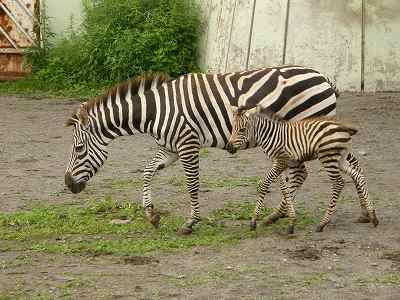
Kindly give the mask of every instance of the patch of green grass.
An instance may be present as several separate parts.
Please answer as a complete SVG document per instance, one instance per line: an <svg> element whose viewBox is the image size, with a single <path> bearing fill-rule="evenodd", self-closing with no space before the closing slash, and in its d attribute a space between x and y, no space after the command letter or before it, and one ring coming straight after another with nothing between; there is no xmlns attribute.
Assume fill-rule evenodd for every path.
<svg viewBox="0 0 400 300"><path fill-rule="evenodd" d="M310 286L323 281L327 280L327 278L328 278L326 273L318 272L304 278L301 283L304 286Z"/></svg>
<svg viewBox="0 0 400 300"><path fill-rule="evenodd" d="M73 278L58 286L57 287L59 293L61 298L70 297L71 297L76 290L83 287L94 286L93 282L88 279L77 278Z"/></svg>
<svg viewBox="0 0 400 300"><path fill-rule="evenodd" d="M270 271L271 273L271 268L265 265L258 265L242 266L239 268L235 268L227 269L222 266L217 266L213 265L211 268L207 267L203 269L198 270L192 274L188 275L178 274L172 274L168 275L168 281L173 285L179 287L192 287L207 284L211 282L218 282L226 280L240 280L244 276L249 276L249 274L256 276L266 276Z"/></svg>
<svg viewBox="0 0 400 300"><path fill-rule="evenodd" d="M384 275L380 277L378 277L376 278L376 282L383 284L393 284L400 285L400 274L398 273L389 273Z"/></svg>
<svg viewBox="0 0 400 300"><path fill-rule="evenodd" d="M259 181L260 181L260 177L256 176L243 176L245 177L237 178L217 178L212 180L208 179L205 179L201 180L201 185L207 187L211 188L212 187L218 188L223 187L232 188L236 187L251 186L258 185Z"/></svg>
<svg viewBox="0 0 400 300"><path fill-rule="evenodd" d="M255 202L241 201L243 202L229 202L225 204L223 208L217 209L210 214L210 219L221 220L221 219L238 221L241 220L250 220L252 216L255 206ZM296 211L297 216L296 225L296 230L300 230L304 229L308 225L313 224L317 221L313 217L305 213L304 209L298 208ZM287 221L277 221L273 226L266 228L272 228L280 230L284 230L287 225ZM271 213L272 213L272 209L265 209L261 210L260 219L261 220ZM263 226L259 226L261 230L262 230ZM261 221L258 222L261 223Z"/></svg>
<svg viewBox="0 0 400 300"><path fill-rule="evenodd" d="M31 256L22 254L23 255L20 255L11 260L0 260L0 270L10 269L15 268L26 265L31 265L33 264L33 260Z"/></svg>
<svg viewBox="0 0 400 300"><path fill-rule="evenodd" d="M239 178L220 178L210 179L200 178L200 186L204 188L230 188L248 186L252 186L256 185L258 191L258 187L260 180L260 176L246 176ZM186 182L184 176L173 176L168 180L168 184L170 184L178 187L181 189L186 188Z"/></svg>
<svg viewBox="0 0 400 300"><path fill-rule="evenodd" d="M207 158L209 155L209 149L207 148L201 148L199 152L199 157L202 158Z"/></svg>
<svg viewBox="0 0 400 300"><path fill-rule="evenodd" d="M35 207L32 211L7 214L0 214L0 240L9 241L8 250L23 249L28 249L41 252L98 255L141 255L152 252L185 249L195 246L216 246L236 244L245 238L252 238L256 235L248 229L248 221L233 225L231 224L224 226L226 222L250 219L254 203L247 202L235 203L228 203L221 209L215 211L196 226L193 234L189 236L179 236L176 232L184 222L184 217L169 215L162 215L160 228L153 228L146 218L140 205L126 202L117 202L108 197L102 201L92 202L82 207L50 206ZM282 221L270 227L259 226L258 234L265 234L272 230L286 228L287 222ZM296 228L300 230L313 221L310 217L300 212ZM109 222L114 219L130 220L128 224L113 224Z"/></svg>
<svg viewBox="0 0 400 300"><path fill-rule="evenodd" d="M32 76L23 79L14 81L4 82L0 82L0 95L14 95L23 97L46 98L65 98L65 97L77 99L85 99L96 95L103 90L105 90L105 86L87 86L83 84L78 84L72 85L58 89L54 88L54 86L48 86L39 79Z"/></svg>
<svg viewBox="0 0 400 300"><path fill-rule="evenodd" d="M34 296L30 295L31 296L25 295L21 295L20 292L11 293L7 293L9 294L1 293L0 294L0 300L28 300L26 299L33 300L51 300L55 298L51 296L46 293L39 293L39 294Z"/></svg>
<svg viewBox="0 0 400 300"><path fill-rule="evenodd" d="M142 185L143 184L142 180L136 179L121 179L117 180L113 179L106 182L104 185L105 188L114 190L119 191L126 191L133 188L136 188Z"/></svg>
<svg viewBox="0 0 400 300"><path fill-rule="evenodd" d="M360 284L385 284L383 285L389 284L400 285L400 274L398 273L386 273L380 276L375 276L367 278L360 278L356 279L356 282Z"/></svg>

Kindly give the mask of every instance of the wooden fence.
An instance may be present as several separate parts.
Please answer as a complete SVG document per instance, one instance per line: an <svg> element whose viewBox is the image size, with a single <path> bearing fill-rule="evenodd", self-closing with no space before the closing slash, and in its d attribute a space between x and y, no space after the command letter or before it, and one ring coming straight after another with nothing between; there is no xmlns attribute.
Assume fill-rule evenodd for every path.
<svg viewBox="0 0 400 300"><path fill-rule="evenodd" d="M257 67L285 64L298 64L314 67L335 80L340 90L357 91L400 91L400 0L337 0L333 1L323 0L199 0L206 22L202 39L201 65L205 71L220 72L240 70Z"/></svg>

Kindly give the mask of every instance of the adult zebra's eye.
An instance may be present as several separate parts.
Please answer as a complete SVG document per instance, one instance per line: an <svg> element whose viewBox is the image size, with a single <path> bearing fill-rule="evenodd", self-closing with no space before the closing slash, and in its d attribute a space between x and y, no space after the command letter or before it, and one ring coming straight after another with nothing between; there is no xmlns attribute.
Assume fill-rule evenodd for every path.
<svg viewBox="0 0 400 300"><path fill-rule="evenodd" d="M84 145L83 144L79 144L75 146L75 150L79 152L83 151L84 149Z"/></svg>

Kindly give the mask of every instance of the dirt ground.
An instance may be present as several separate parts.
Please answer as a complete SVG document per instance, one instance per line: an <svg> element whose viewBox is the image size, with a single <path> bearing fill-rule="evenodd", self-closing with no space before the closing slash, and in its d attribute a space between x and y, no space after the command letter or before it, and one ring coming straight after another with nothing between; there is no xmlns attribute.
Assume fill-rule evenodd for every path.
<svg viewBox="0 0 400 300"><path fill-rule="evenodd" d="M346 185L343 197L332 223L321 233L314 233L314 226L297 231L293 237L288 237L285 232L244 240L238 245L219 249L200 247L171 254L160 254L149 260L125 261L113 256L88 257L7 251L0 246L0 295L24 294L33 296L40 294L51 295L55 298L90 299L333 299L365 300L370 299L400 299L400 210L399 191L400 166L398 158L400 151L400 94L392 93L375 94L343 94L338 101L338 115L341 120L349 121L360 129L354 140L354 153L358 156L367 176L371 198L375 201L380 225L375 229L369 224L354 224L359 212L357 196L351 183ZM151 137L139 135L120 138L112 143L109 161L81 194L73 195L64 188L63 175L68 160L71 141L71 129L63 127L64 122L78 102L70 100L34 99L1 96L0 104L0 212L12 212L29 209L38 202L53 203L83 202L108 195L116 199L128 199L141 203L141 188L131 190L110 188L107 184L112 180L142 179L141 171L157 149ZM201 178L262 175L270 164L257 149L244 151L233 157L223 150L212 149L201 161ZM183 173L178 163L158 174L153 194L155 206L179 214L188 214L189 202L187 194L171 184L170 178ZM329 199L329 183L317 164L311 162L307 181L298 196L297 203L319 218ZM228 200L251 200L256 198L255 187L219 188L201 189L200 198L203 214L221 206ZM279 193L275 189L266 205L273 208L279 201ZM16 257L30 256L29 264L16 264Z"/></svg>

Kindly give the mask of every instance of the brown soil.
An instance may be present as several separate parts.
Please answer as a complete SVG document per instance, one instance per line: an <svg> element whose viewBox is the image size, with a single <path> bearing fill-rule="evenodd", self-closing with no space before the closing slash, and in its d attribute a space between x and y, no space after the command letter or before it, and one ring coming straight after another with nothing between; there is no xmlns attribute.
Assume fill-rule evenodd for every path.
<svg viewBox="0 0 400 300"><path fill-rule="evenodd" d="M359 207L355 190L349 180L332 223L321 233L315 233L312 227L298 231L289 239L284 232L242 241L238 246L217 249L201 247L172 254L162 254L149 257L131 257L123 259L109 256L99 257L72 256L0 250L0 299L2 294L52 295L56 298L89 299L348 299L356 300L375 299L400 299L400 231L399 214L400 210L399 191L400 166L398 156L400 152L400 94L344 94L338 101L340 119L352 123L360 129L354 140L354 153L359 157L368 179L370 195L375 202L380 225L374 229L371 224L353 224L359 213ZM89 199L100 198L109 195L116 199L128 199L141 202L141 184L134 189L110 188L109 183L115 180L141 180L141 171L158 148L150 137L138 135L118 139L112 145L111 156L105 167L90 183L85 191L77 196L64 189L63 175L68 159L71 140L70 128L63 127L63 123L77 103L70 100L36 99L0 97L0 211L7 212L30 209L38 201L49 203L83 203ZM221 150L211 149L207 157L201 160L201 178L233 177L261 175L270 164L257 149L242 152L233 157ZM154 202L157 208L178 214L188 214L189 204L187 194L171 183L170 177L183 174L178 163L159 173L154 184ZM320 217L328 202L330 187L326 176L321 172L318 163L310 164L310 174L296 201L313 215ZM256 198L255 187L222 188L204 188L200 194L203 214L221 206L228 200L251 200ZM276 206L279 200L279 194L275 189L267 206ZM29 263L16 263L21 256L30 257Z"/></svg>

